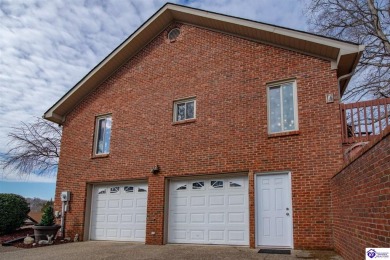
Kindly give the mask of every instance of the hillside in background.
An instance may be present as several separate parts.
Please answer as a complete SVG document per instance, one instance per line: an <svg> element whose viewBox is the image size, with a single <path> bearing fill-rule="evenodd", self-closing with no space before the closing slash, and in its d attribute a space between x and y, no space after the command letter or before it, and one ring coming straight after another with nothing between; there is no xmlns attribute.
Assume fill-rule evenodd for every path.
<svg viewBox="0 0 390 260"><path fill-rule="evenodd" d="M49 201L38 198L26 198L26 200L30 207L30 212L41 212L41 210L44 205L44 204L48 202Z"/></svg>

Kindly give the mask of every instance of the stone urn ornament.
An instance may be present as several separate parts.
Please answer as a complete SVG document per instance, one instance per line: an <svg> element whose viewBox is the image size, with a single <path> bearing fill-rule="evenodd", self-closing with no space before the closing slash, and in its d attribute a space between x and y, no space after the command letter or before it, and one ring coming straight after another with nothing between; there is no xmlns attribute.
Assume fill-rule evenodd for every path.
<svg viewBox="0 0 390 260"><path fill-rule="evenodd" d="M40 240L45 240L49 237L55 239L57 233L61 226L55 224L55 218L54 214L53 209L50 205L44 209L44 210L41 221L39 224L33 226L35 239L35 243L39 243Z"/></svg>

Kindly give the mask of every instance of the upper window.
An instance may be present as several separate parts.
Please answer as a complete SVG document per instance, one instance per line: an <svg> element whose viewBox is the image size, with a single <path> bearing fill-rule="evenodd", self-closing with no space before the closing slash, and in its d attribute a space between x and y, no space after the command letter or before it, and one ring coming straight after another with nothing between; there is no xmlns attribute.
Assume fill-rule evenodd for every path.
<svg viewBox="0 0 390 260"><path fill-rule="evenodd" d="M174 121L177 122L196 118L196 102L195 98L191 98L191 99L182 100L174 102Z"/></svg>
<svg viewBox="0 0 390 260"><path fill-rule="evenodd" d="M296 91L296 85L295 81L292 81L268 86L268 115L269 133L274 133L297 130L298 128L297 98Z"/></svg>
<svg viewBox="0 0 390 260"><path fill-rule="evenodd" d="M108 154L110 149L110 140L111 132L112 120L111 115L105 115L107 116L102 116L97 118L96 120L96 124L95 143L94 152L96 155L103 154Z"/></svg>

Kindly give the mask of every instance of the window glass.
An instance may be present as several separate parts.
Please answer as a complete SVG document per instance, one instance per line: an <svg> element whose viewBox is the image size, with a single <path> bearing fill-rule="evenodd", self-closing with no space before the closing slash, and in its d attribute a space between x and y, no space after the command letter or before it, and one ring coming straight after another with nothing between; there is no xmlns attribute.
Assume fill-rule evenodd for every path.
<svg viewBox="0 0 390 260"><path fill-rule="evenodd" d="M191 102L186 103L186 119L194 118L194 103L193 101Z"/></svg>
<svg viewBox="0 0 390 260"><path fill-rule="evenodd" d="M177 121L185 120L186 119L185 116L185 103L181 104L177 104Z"/></svg>
<svg viewBox="0 0 390 260"><path fill-rule="evenodd" d="M175 102L174 107L175 107L174 110L175 115L174 118L175 121L179 121L191 119L195 118L195 100L193 99L188 99L190 100L186 100Z"/></svg>
<svg viewBox="0 0 390 260"><path fill-rule="evenodd" d="M297 129L297 124L295 107L294 92L294 83L290 82L277 86L269 87L268 95L269 109L269 131L272 133L287 131L289 131Z"/></svg>
<svg viewBox="0 0 390 260"><path fill-rule="evenodd" d="M192 189L202 189L204 186L204 182L203 181L201 182L194 182L192 185Z"/></svg>
<svg viewBox="0 0 390 260"><path fill-rule="evenodd" d="M240 182L231 181L230 183L229 181L229 186L234 188L241 187L242 187L242 184L238 183Z"/></svg>
<svg viewBox="0 0 390 260"><path fill-rule="evenodd" d="M293 86L291 82L290 84L282 86L282 90L283 108L283 122L284 130L293 130L295 129L294 116L294 105L293 90Z"/></svg>
<svg viewBox="0 0 390 260"><path fill-rule="evenodd" d="M282 131L281 124L281 111L280 106L281 108L280 99L280 88L278 87L273 87L269 89L269 93L270 111L270 120L271 132L278 132Z"/></svg>
<svg viewBox="0 0 390 260"><path fill-rule="evenodd" d="M144 188L140 188L139 186L138 191L139 192L146 192L148 191Z"/></svg>
<svg viewBox="0 0 390 260"><path fill-rule="evenodd" d="M110 193L118 193L119 191L119 187L118 186L116 187L111 187L110 189Z"/></svg>
<svg viewBox="0 0 390 260"><path fill-rule="evenodd" d="M223 188L223 181L211 181L211 186L214 188Z"/></svg>
<svg viewBox="0 0 390 260"><path fill-rule="evenodd" d="M110 147L110 141L111 131L112 121L111 116L105 116L105 117L97 119L97 137L95 153L98 154L105 154L109 153Z"/></svg>
<svg viewBox="0 0 390 260"><path fill-rule="evenodd" d="M187 185L181 185L175 190L186 190L187 189Z"/></svg>
<svg viewBox="0 0 390 260"><path fill-rule="evenodd" d="M98 190L98 194L106 194L106 189L104 188L99 188Z"/></svg>
<svg viewBox="0 0 390 260"><path fill-rule="evenodd" d="M124 191L128 193L133 192L134 192L134 187L130 186L124 186Z"/></svg>

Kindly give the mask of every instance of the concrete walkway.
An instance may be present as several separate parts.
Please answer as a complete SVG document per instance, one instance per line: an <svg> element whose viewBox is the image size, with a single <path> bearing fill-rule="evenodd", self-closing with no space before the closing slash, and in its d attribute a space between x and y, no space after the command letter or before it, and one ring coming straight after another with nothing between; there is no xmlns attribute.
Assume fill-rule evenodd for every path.
<svg viewBox="0 0 390 260"><path fill-rule="evenodd" d="M181 260L198 259L196 260L205 259L215 260L222 259L232 259L236 260L243 259L265 259L269 260L276 259L315 259L328 260L333 259L338 260L343 259L332 251L305 251L295 250L292 255L281 255L261 254L257 253L257 250L244 247L222 246L205 246L183 245L174 245L154 246L135 243L117 242L107 242L89 241L83 242L29 249L19 249L12 247L0 247L0 260L7 259L26 259L31 260L54 259L59 260L80 259L84 260L93 259L158 259Z"/></svg>

